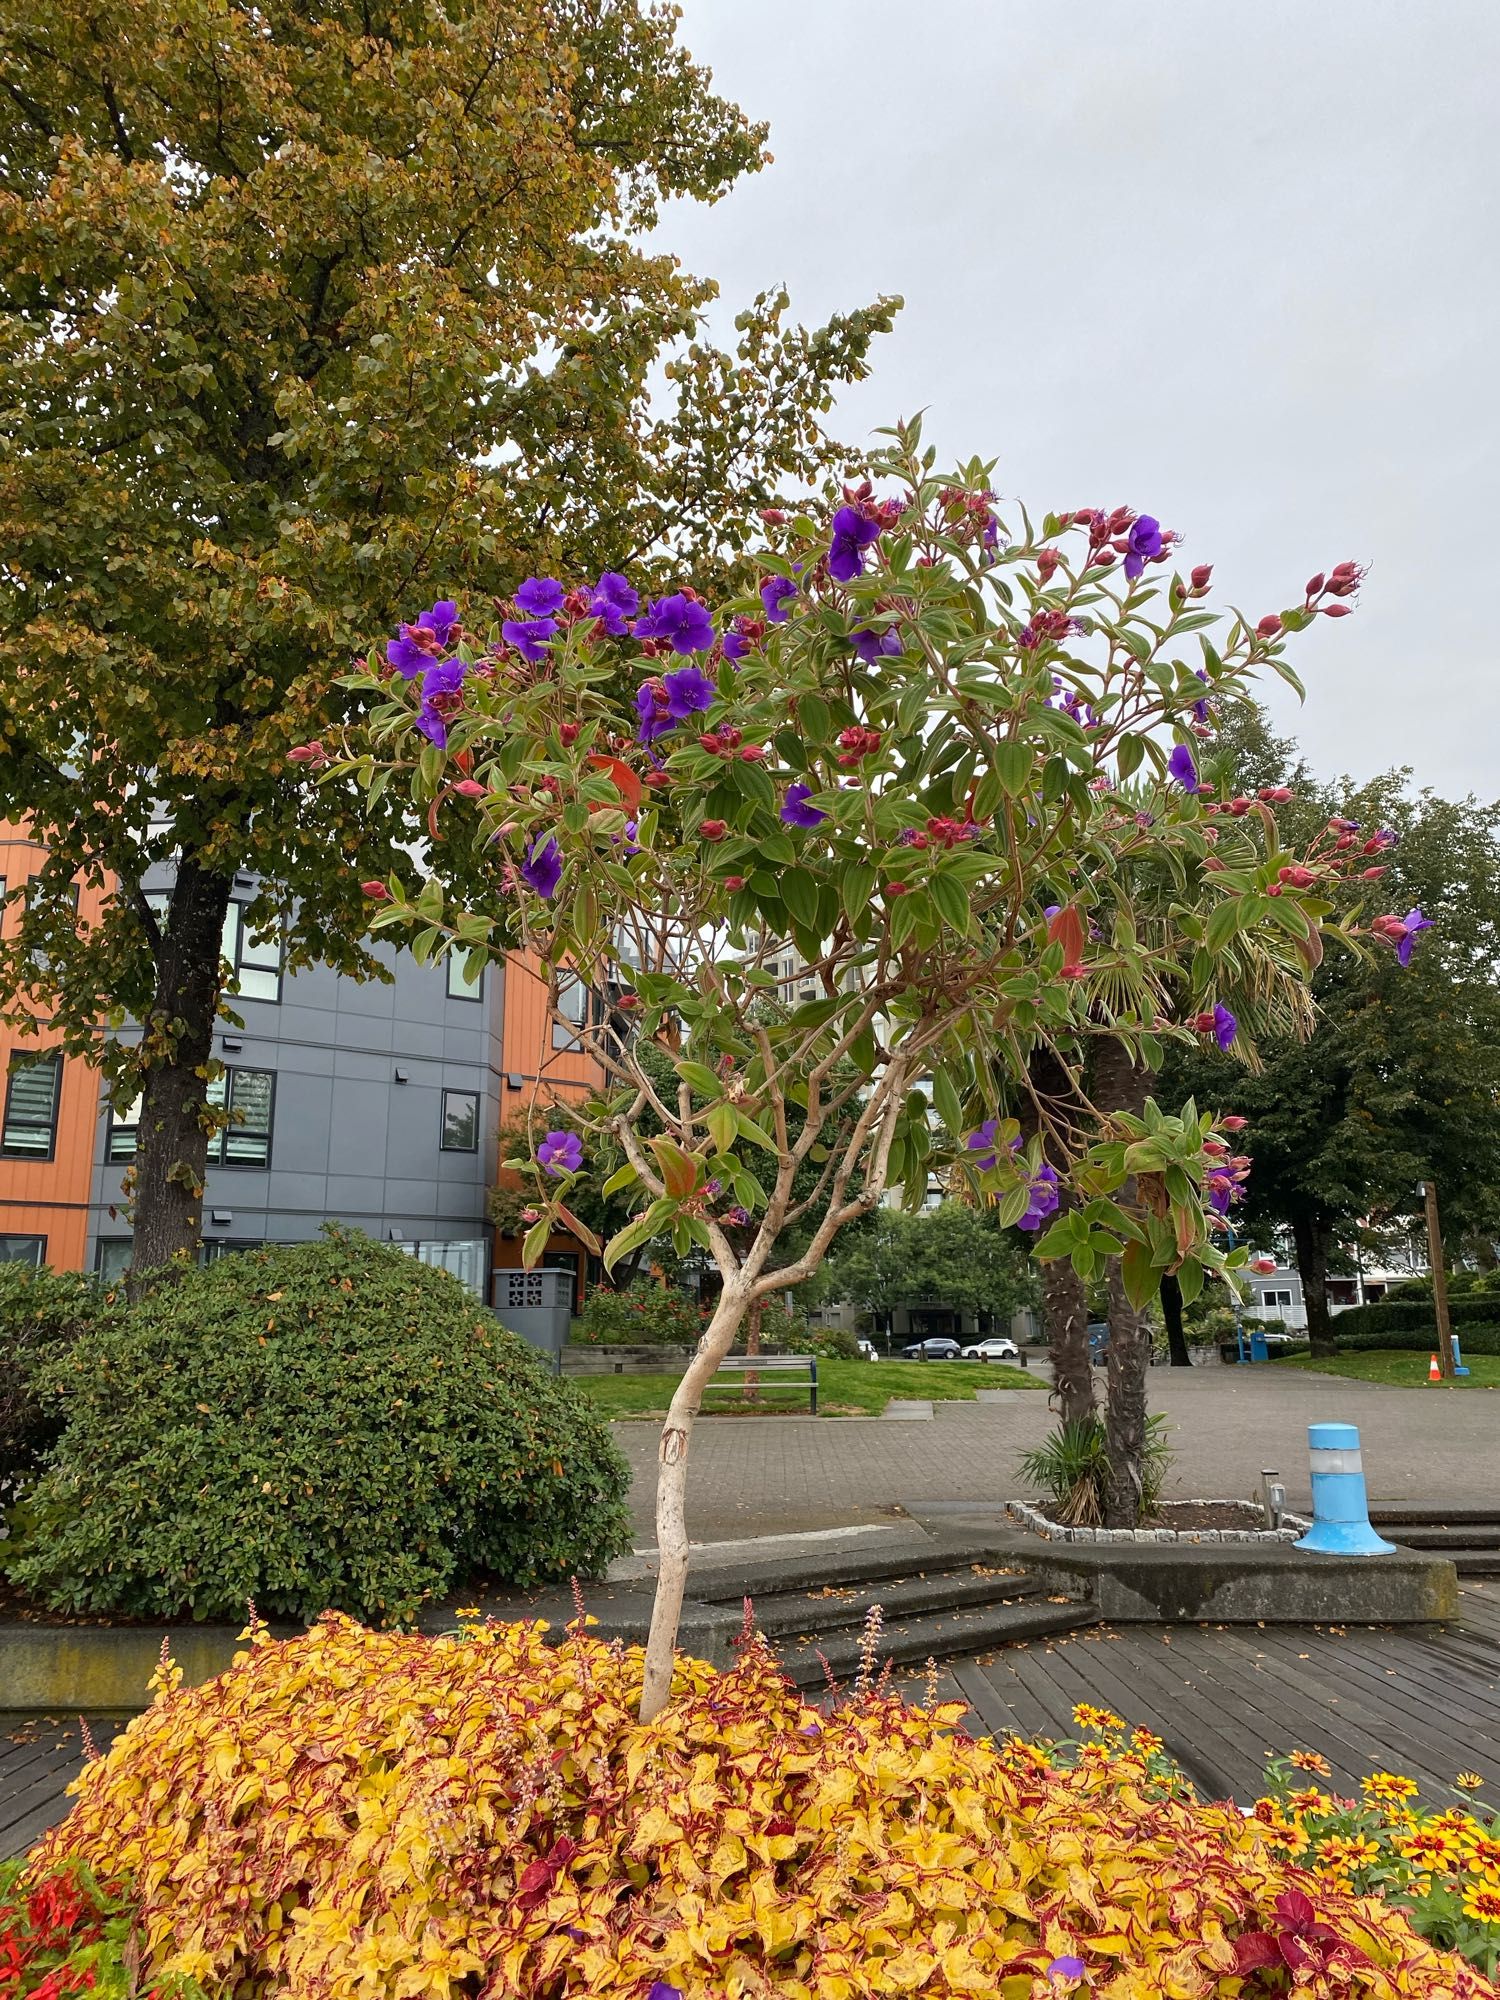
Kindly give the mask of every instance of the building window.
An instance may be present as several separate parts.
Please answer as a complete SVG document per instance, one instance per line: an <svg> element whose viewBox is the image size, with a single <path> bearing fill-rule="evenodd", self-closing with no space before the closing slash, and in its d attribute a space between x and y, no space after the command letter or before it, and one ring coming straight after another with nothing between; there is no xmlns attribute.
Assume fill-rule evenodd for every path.
<svg viewBox="0 0 1500 2000"><path fill-rule="evenodd" d="M1293 1292L1288 1289L1264 1289L1259 1294L1261 1302L1267 1306L1290 1308L1294 1304Z"/></svg>
<svg viewBox="0 0 1500 2000"><path fill-rule="evenodd" d="M448 1151L477 1152L479 1140L479 1095L475 1091L443 1090L442 1099L440 1149Z"/></svg>
<svg viewBox="0 0 1500 2000"><path fill-rule="evenodd" d="M486 1260L484 1239L461 1239L448 1241L422 1240L413 1247L413 1253L420 1262L449 1272L460 1280L476 1297L483 1298Z"/></svg>
<svg viewBox="0 0 1500 2000"><path fill-rule="evenodd" d="M49 1160L54 1154L62 1062L61 1050L53 1050L38 1054L14 1052L10 1060L0 1152L9 1157Z"/></svg>
<svg viewBox="0 0 1500 2000"><path fill-rule="evenodd" d="M101 1238L96 1245L95 1269L106 1286L118 1283L130 1266L132 1254L132 1238Z"/></svg>
<svg viewBox="0 0 1500 2000"><path fill-rule="evenodd" d="M471 963L468 954L451 951L446 956L447 995L451 999L478 1002L483 999L484 977L484 965L477 962L471 973Z"/></svg>
<svg viewBox="0 0 1500 2000"><path fill-rule="evenodd" d="M216 1107L228 1105L232 1125L210 1136L207 1154L208 1165L266 1167L269 1157L275 1077L273 1072L245 1069L229 1069L209 1084L205 1094L207 1103ZM136 1154L141 1101L139 1097L125 1112L111 1115L106 1154L109 1161L118 1163L132 1160Z"/></svg>
<svg viewBox="0 0 1500 2000"><path fill-rule="evenodd" d="M282 942L279 932L266 936L251 932L245 921L246 904L231 901L226 912L221 951L232 969L226 991L241 998L279 1003L281 997Z"/></svg>
<svg viewBox="0 0 1500 2000"><path fill-rule="evenodd" d="M47 1238L43 1236L0 1236L0 1263L17 1263L33 1268L40 1268L45 1260Z"/></svg>
<svg viewBox="0 0 1500 2000"><path fill-rule="evenodd" d="M592 994L588 985L575 974L565 973L560 978L557 1007L562 1020L554 1019L552 1025L552 1046L554 1050L579 1050L583 1045L575 1030L589 1024ZM595 1021L599 1018L595 1010Z"/></svg>

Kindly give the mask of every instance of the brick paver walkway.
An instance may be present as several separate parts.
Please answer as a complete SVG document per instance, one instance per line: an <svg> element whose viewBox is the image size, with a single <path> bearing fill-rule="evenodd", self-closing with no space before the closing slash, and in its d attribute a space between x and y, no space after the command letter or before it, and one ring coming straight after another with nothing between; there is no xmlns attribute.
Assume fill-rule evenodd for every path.
<svg viewBox="0 0 1500 2000"><path fill-rule="evenodd" d="M1052 1422L1043 1395L1032 1394L995 1404L938 1403L931 1422L775 1417L705 1419L695 1428L689 1471L689 1523L694 1540L715 1540L877 1521L899 1509L927 1502L1000 1501L1017 1493L1016 1458L1045 1435ZM1254 1368L1154 1369L1150 1381L1151 1405L1168 1416L1175 1459L1168 1497L1252 1497L1263 1466L1281 1472L1293 1507L1309 1503L1306 1426L1329 1419L1358 1424L1371 1500L1471 1504L1500 1501L1500 1390L1398 1389L1265 1366ZM628 1420L614 1430L635 1471L632 1503L639 1539L651 1536L658 1425Z"/></svg>

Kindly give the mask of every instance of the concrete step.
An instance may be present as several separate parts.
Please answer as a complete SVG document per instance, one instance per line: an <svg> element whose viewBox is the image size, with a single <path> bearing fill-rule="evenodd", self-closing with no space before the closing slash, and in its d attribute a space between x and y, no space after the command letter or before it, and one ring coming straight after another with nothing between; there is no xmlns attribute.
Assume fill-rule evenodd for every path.
<svg viewBox="0 0 1500 2000"><path fill-rule="evenodd" d="M1500 1577L1500 1550L1486 1551L1453 1551L1451 1557L1459 1577Z"/></svg>
<svg viewBox="0 0 1500 2000"><path fill-rule="evenodd" d="M959 1570L948 1570L858 1585L831 1584L818 1589L781 1592L753 1600L755 1624L769 1637L802 1634L829 1634L851 1628L862 1629L871 1608L878 1604L889 1624L920 1615L1020 1601L1040 1596L1042 1587L1034 1577L1023 1573L1004 1574L981 1564Z"/></svg>
<svg viewBox="0 0 1500 2000"><path fill-rule="evenodd" d="M1001 1566L1019 1563L1013 1548L1023 1546L1034 1559L1039 1545L1019 1535L1013 1523L999 1520L989 1531L931 1534L913 1531L887 1541L845 1545L812 1555L808 1553L757 1555L753 1550L731 1561L695 1560L690 1569L687 1595L702 1602L739 1606L746 1595L756 1602L825 1582L853 1586L953 1571L974 1564Z"/></svg>
<svg viewBox="0 0 1500 2000"><path fill-rule="evenodd" d="M1500 1532L1500 1507L1476 1505L1444 1506L1395 1502L1371 1504L1370 1513L1371 1523L1380 1528L1467 1526L1492 1527Z"/></svg>
<svg viewBox="0 0 1500 2000"><path fill-rule="evenodd" d="M1500 1552L1500 1521L1492 1525L1421 1525L1411 1526L1380 1523L1381 1529L1403 1546L1448 1555L1479 1552Z"/></svg>
<svg viewBox="0 0 1500 2000"><path fill-rule="evenodd" d="M1100 1622L1098 1611L1090 1601L1076 1601L1060 1604L1031 1600L912 1617L883 1626L877 1651L877 1673L888 1659L898 1668L969 1655L1017 1641L1083 1628ZM791 1679L810 1690L825 1686L829 1672L840 1685L847 1685L859 1672L864 1634L852 1628L801 1644L784 1637L775 1647Z"/></svg>

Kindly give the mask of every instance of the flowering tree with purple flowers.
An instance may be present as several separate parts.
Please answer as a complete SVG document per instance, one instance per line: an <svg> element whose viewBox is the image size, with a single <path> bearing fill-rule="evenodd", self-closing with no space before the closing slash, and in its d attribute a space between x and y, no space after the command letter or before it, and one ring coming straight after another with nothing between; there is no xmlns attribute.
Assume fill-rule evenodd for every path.
<svg viewBox="0 0 1500 2000"><path fill-rule="evenodd" d="M401 928L415 952L529 950L551 969L553 997L581 977L603 1002L576 1034L606 1079L598 1101L541 1140L529 1257L563 1221L574 1162L604 1133L624 1152L610 1188L634 1202L632 1217L600 1250L608 1266L663 1232L713 1259L722 1291L662 1430L657 1518L660 1570L643 1701L648 1716L666 1700L687 1563L686 1456L702 1393L754 1303L815 1271L840 1231L898 1185L919 1202L933 1170L965 1178L1007 1226L1038 1231L1037 1254L1090 1277L1114 1258L1137 1305L1174 1269L1189 1288L1229 1266L1214 1185L1230 1149L1195 1104L1105 1113L1090 1100L1084 1051L1108 1040L1148 1074L1198 1015L1224 1007L1252 956L1303 980L1332 905L1294 881L1271 803L1221 815L1192 758L1203 706L1284 665L1285 637L1319 615L1318 599L1257 623L1207 607L1208 572L1177 569L1175 534L1124 507L1000 520L982 464L940 483L912 425L901 429L827 519L769 513L758 588L710 606L688 584L648 603L619 577L527 585L493 634L438 645L411 625L390 642L384 667L347 681L369 716L328 778L404 788L443 836L422 879L370 883L376 928ZM480 859L490 894L455 907L448 895ZM777 1239L798 1227L807 1246L792 1265L774 1265ZM1037 1052L1049 1054L1067 1087L1038 1089ZM663 1089L641 1054L669 1055L676 1087ZM432 664L410 672L412 638ZM435 706L442 740L420 721Z"/></svg>

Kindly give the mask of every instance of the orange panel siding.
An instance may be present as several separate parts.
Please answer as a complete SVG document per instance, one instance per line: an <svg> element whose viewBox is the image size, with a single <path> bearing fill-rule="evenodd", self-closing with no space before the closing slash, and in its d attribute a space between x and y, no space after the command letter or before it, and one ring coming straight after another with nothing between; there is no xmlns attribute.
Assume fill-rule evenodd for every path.
<svg viewBox="0 0 1500 2000"><path fill-rule="evenodd" d="M59 1268L80 1269L84 1266L92 1163L100 1106L100 1086L97 1072L82 1058L66 1058L63 1063L53 1157L49 1160L0 1158L0 1234L45 1237L47 1263ZM46 854L20 827L0 822L0 875L10 890L39 873ZM59 1038L39 1013L40 1033L25 1036L17 1029L0 1026L0 1086L3 1090L12 1052L31 1053L57 1045ZM84 885L80 893L79 914L82 924L97 920L105 893ZM0 921L7 929L17 921L15 912L0 911Z"/></svg>
<svg viewBox="0 0 1500 2000"><path fill-rule="evenodd" d="M502 1092L502 1120L509 1120L534 1100L546 1101L581 1097L599 1089L602 1080L599 1067L582 1049L556 1050L552 1047L552 1025L548 1017L546 982L533 957L511 954L506 959L502 1043L504 1075L522 1078L516 1090L504 1081Z"/></svg>

